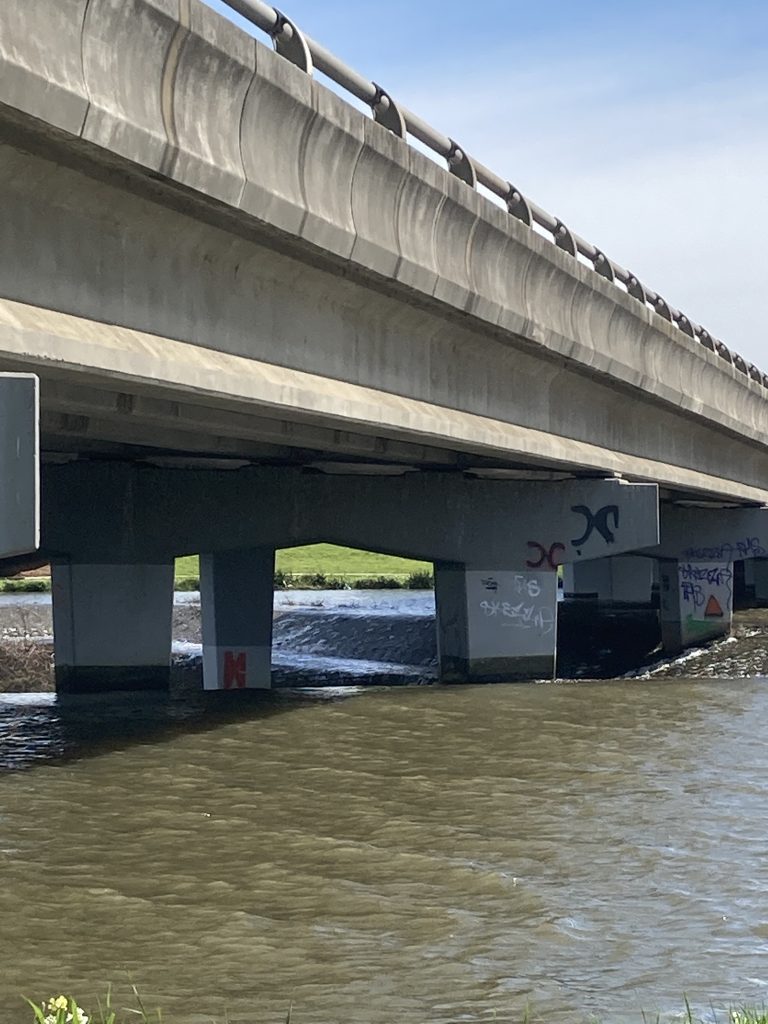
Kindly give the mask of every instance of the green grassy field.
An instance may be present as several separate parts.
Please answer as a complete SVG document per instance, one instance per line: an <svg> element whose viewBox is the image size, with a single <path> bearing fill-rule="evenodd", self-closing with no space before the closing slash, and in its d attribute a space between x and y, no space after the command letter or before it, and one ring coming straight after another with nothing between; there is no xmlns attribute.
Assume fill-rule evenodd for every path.
<svg viewBox="0 0 768 1024"><path fill-rule="evenodd" d="M329 577L358 578L383 576L396 578L406 577L415 572L432 570L431 563L368 552L329 544L317 544L280 550L276 556L276 570L291 575L323 574ZM176 577L199 576L199 561L197 556L188 556L176 560Z"/></svg>

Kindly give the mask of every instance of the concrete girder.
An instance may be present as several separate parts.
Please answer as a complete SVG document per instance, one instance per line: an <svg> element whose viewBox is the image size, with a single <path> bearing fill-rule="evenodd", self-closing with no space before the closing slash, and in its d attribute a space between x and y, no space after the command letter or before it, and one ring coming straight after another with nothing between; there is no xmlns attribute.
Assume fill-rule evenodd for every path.
<svg viewBox="0 0 768 1024"><path fill-rule="evenodd" d="M250 412L236 412L214 399L207 405L184 402L178 392L168 391L162 399L157 388L155 396L114 388L65 383L46 378L43 384L46 411L43 418L43 428L48 437L73 440L69 450L75 450L78 438L84 452L94 449L88 441L102 440L206 454L220 452L256 459L270 457L309 462L324 458L345 457L436 466L456 466L459 460L449 450L349 430L341 431L298 420L291 421ZM79 431L61 417L78 418L88 420Z"/></svg>
<svg viewBox="0 0 768 1024"><path fill-rule="evenodd" d="M416 558L476 565L554 572L558 564L634 550L658 535L657 487L610 480L543 482L468 479L453 473L419 473L387 478L325 475L284 468L251 468L230 472L170 470L117 463L77 462L46 468L43 547L79 560L156 561L178 554L258 547L281 547L323 540Z"/></svg>
<svg viewBox="0 0 768 1024"><path fill-rule="evenodd" d="M677 559L683 561L720 563L743 559L768 557L768 508L730 508L726 509L683 507L662 505L660 513L660 543L653 548L644 550L643 554L659 558Z"/></svg>
<svg viewBox="0 0 768 1024"><path fill-rule="evenodd" d="M131 393L168 396L254 415L254 409L293 423L300 444L312 444L302 439L301 421L344 428L352 433L373 432L395 442L424 443L509 464L621 473L639 479L657 481L688 491L758 501L768 499L768 491L669 463L662 463L528 427L349 383L188 344L171 339L6 300L0 299L0 365L13 369L39 372L45 379L93 382L101 377L112 388ZM435 388L449 387L453 395L463 378L471 401L498 386L497 374L472 380L480 366L442 358L432 363L431 379ZM536 397L535 381L517 373L510 384ZM585 409L599 408L599 395L584 394ZM755 474L759 474L762 456L758 448L751 446ZM463 340L447 333L451 345L461 346ZM723 443L723 460L731 450L731 445ZM706 434L701 434L700 446L708 443ZM573 395L563 409L573 408ZM337 436L334 428L326 436ZM514 389L509 398L515 404Z"/></svg>

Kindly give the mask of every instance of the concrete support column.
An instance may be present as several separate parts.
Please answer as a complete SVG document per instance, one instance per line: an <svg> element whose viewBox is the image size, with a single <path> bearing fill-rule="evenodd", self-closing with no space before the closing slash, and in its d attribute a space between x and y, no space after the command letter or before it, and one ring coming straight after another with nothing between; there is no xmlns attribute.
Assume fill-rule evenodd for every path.
<svg viewBox="0 0 768 1024"><path fill-rule="evenodd" d="M271 685L271 652L273 601L274 548L253 548L202 555L200 561L204 688L208 690L227 689L269 689Z"/></svg>
<svg viewBox="0 0 768 1024"><path fill-rule="evenodd" d="M607 605L650 605L653 582L653 560L648 558L625 556L617 556L568 564L563 567L563 589L565 598L591 600Z"/></svg>
<svg viewBox="0 0 768 1024"><path fill-rule="evenodd" d="M52 590L56 687L58 693L91 693L112 691L166 689L169 685L173 599L174 564L169 562L162 564L106 564L54 563L52 567Z"/></svg>
<svg viewBox="0 0 768 1024"><path fill-rule="evenodd" d="M768 607L768 558L753 558L746 563L751 569L751 579L754 589L754 599L756 607Z"/></svg>
<svg viewBox="0 0 768 1024"><path fill-rule="evenodd" d="M664 559L659 563L660 581L660 610L662 645L665 653L676 653L688 646L729 634L732 620L733 600L733 562L695 562Z"/></svg>
<svg viewBox="0 0 768 1024"><path fill-rule="evenodd" d="M555 571L524 571L483 569L456 563L437 563L435 567L435 588L440 680L447 682L501 682L524 679L554 677L556 667L557 576Z"/></svg>

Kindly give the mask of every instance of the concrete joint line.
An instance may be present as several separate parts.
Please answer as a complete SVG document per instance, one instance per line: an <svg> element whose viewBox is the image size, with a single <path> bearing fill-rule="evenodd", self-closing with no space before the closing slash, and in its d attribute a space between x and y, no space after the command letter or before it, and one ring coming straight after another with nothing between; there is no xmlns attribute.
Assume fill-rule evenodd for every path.
<svg viewBox="0 0 768 1024"><path fill-rule="evenodd" d="M179 149L179 145L175 114L175 87L182 48L190 33L191 19L191 0L179 0L179 20L168 48L164 62L161 83L161 111L168 144L160 169L162 174L172 178Z"/></svg>

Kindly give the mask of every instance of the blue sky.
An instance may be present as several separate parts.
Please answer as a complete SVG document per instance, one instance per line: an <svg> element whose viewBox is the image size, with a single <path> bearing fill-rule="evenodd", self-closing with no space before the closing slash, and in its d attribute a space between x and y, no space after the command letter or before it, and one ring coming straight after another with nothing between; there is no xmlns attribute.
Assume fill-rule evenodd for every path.
<svg viewBox="0 0 768 1024"><path fill-rule="evenodd" d="M729 345L768 371L768 172L768 1L721 2L594 0L463 3L432 0L355 0L283 0L282 9L307 33L409 107L622 264ZM207 0L212 8L227 10L220 0Z"/></svg>

